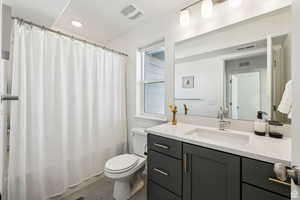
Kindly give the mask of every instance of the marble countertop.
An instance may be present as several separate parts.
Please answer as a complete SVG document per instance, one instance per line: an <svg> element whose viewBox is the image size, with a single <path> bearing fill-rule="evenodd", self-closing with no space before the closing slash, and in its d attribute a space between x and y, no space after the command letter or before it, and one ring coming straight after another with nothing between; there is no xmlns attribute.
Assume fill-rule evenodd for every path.
<svg viewBox="0 0 300 200"><path fill-rule="evenodd" d="M271 163L282 163L287 166L291 166L291 138L287 137L281 139L277 139L268 137L256 136L254 133L237 131L232 130L220 131L216 128L207 127L188 124L179 123L175 126L169 123L164 124L146 129L146 132L152 134L168 138L173 139L187 143L196 145L217 150L241 156L263 161ZM216 140L209 138L193 134L188 134L198 129L202 129L200 131L215 132L223 137L227 134L236 134L248 138L247 142L243 143L233 143L220 139Z"/></svg>

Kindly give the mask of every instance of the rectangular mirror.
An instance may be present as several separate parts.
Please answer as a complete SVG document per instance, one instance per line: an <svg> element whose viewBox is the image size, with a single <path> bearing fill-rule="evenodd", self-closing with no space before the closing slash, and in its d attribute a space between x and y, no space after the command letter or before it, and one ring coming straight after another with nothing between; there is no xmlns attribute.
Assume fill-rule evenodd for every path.
<svg viewBox="0 0 300 200"><path fill-rule="evenodd" d="M231 119L242 120L256 120L258 110L268 114L268 119L279 121L285 123L289 123L288 114L279 113L277 109L281 101L286 85L291 78L290 53L290 34L286 34L274 36L268 36L261 40L251 41L245 38L245 43L241 38L239 44L227 47L220 44L207 44L207 40L212 37L229 37L226 32L220 33L212 33L213 36L208 35L181 42L175 45L175 96L174 103L179 107L179 113L184 113L182 104L187 104L189 108L189 115L195 115L216 118L221 107L226 111L226 117ZM204 50L206 46L219 47L209 51ZM235 27L226 31L234 35Z"/></svg>

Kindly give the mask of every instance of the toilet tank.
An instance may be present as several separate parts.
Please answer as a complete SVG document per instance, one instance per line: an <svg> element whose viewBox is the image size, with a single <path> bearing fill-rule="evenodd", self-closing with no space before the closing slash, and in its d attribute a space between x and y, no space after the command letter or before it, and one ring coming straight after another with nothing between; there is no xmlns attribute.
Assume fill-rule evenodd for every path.
<svg viewBox="0 0 300 200"><path fill-rule="evenodd" d="M132 147L133 153L143 157L145 157L144 153L147 151L147 133L146 133L144 128L133 128L132 130L131 128L132 140Z"/></svg>

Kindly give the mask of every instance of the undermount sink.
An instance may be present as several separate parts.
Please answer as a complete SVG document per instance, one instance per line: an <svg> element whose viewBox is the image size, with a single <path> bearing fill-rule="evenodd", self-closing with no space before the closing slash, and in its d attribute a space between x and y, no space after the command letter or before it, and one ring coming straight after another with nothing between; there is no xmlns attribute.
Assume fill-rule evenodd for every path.
<svg viewBox="0 0 300 200"><path fill-rule="evenodd" d="M197 137L209 140L216 142L216 141L224 143L235 144L241 145L249 143L249 136L229 131L224 131L216 130L204 129L198 128L194 130L185 134L186 136Z"/></svg>

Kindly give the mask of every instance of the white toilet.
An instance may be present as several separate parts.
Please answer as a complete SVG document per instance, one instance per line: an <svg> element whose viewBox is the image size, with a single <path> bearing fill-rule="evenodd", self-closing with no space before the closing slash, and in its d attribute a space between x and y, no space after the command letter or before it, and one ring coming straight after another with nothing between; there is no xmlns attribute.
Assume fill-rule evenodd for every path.
<svg viewBox="0 0 300 200"><path fill-rule="evenodd" d="M143 188L144 184L144 181L141 176L145 168L146 157L144 153L147 149L146 144L147 146L147 134L144 129L137 128L131 130L133 147L133 154L125 154L114 157L107 161L105 165L104 174L109 178L114 179L115 182L114 185L113 197L117 200L126 200L133 196L136 192Z"/></svg>

